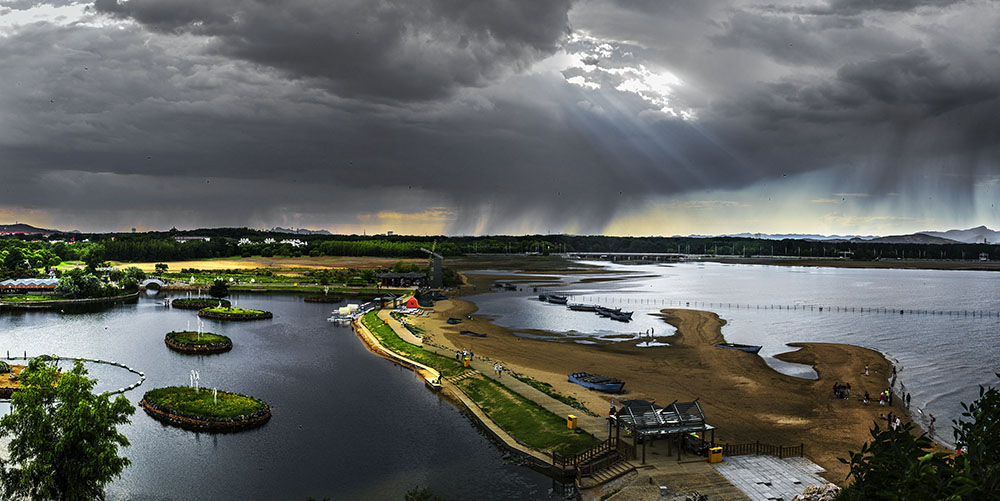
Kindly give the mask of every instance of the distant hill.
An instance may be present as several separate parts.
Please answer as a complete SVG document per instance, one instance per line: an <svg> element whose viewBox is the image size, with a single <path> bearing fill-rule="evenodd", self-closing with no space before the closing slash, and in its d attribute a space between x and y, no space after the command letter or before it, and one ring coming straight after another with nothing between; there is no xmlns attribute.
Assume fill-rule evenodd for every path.
<svg viewBox="0 0 1000 501"><path fill-rule="evenodd" d="M280 233L285 233L303 235L331 235L333 234L326 230L293 229L289 228L276 227L269 231Z"/></svg>
<svg viewBox="0 0 1000 501"><path fill-rule="evenodd" d="M851 242L866 242L875 243L898 244L955 244L960 242L946 238L939 237L921 233L914 234L887 236L868 239L852 239Z"/></svg>
<svg viewBox="0 0 1000 501"><path fill-rule="evenodd" d="M964 230L950 230L943 232L932 232L930 231L920 232L926 235L943 238L965 243L983 243L985 241L989 243L1000 243L1000 231L991 230L985 226L976 227Z"/></svg>
<svg viewBox="0 0 1000 501"><path fill-rule="evenodd" d="M16 223L14 224L0 224L0 234L17 234L36 235L40 234L44 235L56 233L62 233L58 230L39 228L23 223Z"/></svg>

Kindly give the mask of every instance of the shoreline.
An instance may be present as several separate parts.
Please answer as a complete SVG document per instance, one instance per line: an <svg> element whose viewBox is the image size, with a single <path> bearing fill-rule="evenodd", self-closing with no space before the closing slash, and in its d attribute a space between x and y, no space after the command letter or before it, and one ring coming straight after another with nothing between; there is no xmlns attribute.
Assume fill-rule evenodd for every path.
<svg viewBox="0 0 1000 501"><path fill-rule="evenodd" d="M858 261L835 258L764 257L760 258L748 258L716 256L709 258L681 262L713 262L729 264L740 264L774 266L828 267L835 268L870 269L901 269L924 270L960 271L1000 271L1000 261L949 260L902 260Z"/></svg>
<svg viewBox="0 0 1000 501"><path fill-rule="evenodd" d="M474 314L479 308L471 301L456 299L438 302L430 316L414 318L413 322L431 334L435 342L458 348L471 348L537 380L551 384L559 392L576 398L600 415L607 411L611 398L622 399L646 398L664 404L677 400L700 400L711 425L718 427L718 442L739 443L759 441L780 445L805 444L805 454L828 471L822 475L834 483L843 484L849 469L836 458L844 457L870 439L869 429L880 413L905 409L899 405L887 409L878 405L877 400L865 406L857 399L840 400L832 397L832 384L850 382L853 392L876 394L889 386L892 366L881 352L847 344L820 343L794 343L778 359L812 366L818 376L815 381L777 373L759 356L712 346L723 339L721 328L726 322L713 312L679 309L663 309L659 315L678 330L671 337L660 337L672 346L639 348L627 342L599 345L545 341L520 337L507 328ZM626 395L617 396L595 393L568 382L565 374L583 370L626 380ZM470 338L457 333L464 328L489 334L487 338ZM466 319L461 325L448 325L445 321L449 316ZM863 376L865 363L870 367L870 377ZM909 421L908 413L900 417Z"/></svg>

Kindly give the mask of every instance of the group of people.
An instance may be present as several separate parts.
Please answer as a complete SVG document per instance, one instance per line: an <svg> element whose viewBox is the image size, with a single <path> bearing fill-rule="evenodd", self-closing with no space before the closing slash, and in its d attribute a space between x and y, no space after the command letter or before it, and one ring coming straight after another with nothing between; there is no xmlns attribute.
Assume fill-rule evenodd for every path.
<svg viewBox="0 0 1000 501"><path fill-rule="evenodd" d="M884 413L880 415L880 419L887 420L889 428L892 430L896 430L902 423L900 417L895 415L891 411L887 417Z"/></svg>
<svg viewBox="0 0 1000 501"><path fill-rule="evenodd" d="M503 364L498 362L496 362L493 367L494 373L498 378L502 378L503 373L506 369L507 370Z"/></svg>
<svg viewBox="0 0 1000 501"><path fill-rule="evenodd" d="M464 349L460 351L456 351L455 357L457 361L461 362L467 358L470 360L474 360L474 354L472 350L466 350Z"/></svg>
<svg viewBox="0 0 1000 501"><path fill-rule="evenodd" d="M833 386L833 390L835 398L845 399L850 397L851 393L851 386L849 382L844 382L846 383L842 385L836 382Z"/></svg>

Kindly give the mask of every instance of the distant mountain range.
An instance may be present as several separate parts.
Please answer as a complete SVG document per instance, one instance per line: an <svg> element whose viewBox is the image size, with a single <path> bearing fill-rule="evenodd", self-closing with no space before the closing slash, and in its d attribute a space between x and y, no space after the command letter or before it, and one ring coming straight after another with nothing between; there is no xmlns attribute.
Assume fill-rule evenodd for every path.
<svg viewBox="0 0 1000 501"><path fill-rule="evenodd" d="M930 232L932 231L921 232L922 234L967 243L982 243L985 241L991 243L1000 243L1000 231L991 230L985 226L980 226L964 230L951 230L943 232Z"/></svg>
<svg viewBox="0 0 1000 501"><path fill-rule="evenodd" d="M864 241L879 243L942 244L967 243L1000 243L1000 231L991 230L985 226L980 226L964 230L950 230L942 232L926 231L903 235L880 236L799 234L783 234L743 233L720 235L724 237L753 238L772 240L794 239L831 242ZM712 236L704 235L688 235L692 238L712 238Z"/></svg>

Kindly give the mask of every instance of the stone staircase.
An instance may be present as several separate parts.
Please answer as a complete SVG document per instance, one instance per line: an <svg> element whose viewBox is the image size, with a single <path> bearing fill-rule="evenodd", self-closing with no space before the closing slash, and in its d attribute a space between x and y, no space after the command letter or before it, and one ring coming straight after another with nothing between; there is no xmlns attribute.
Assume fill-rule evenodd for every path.
<svg viewBox="0 0 1000 501"><path fill-rule="evenodd" d="M628 461L622 461L613 463L609 466L594 472L593 476L580 476L577 481L578 489L588 489L598 486L616 479L636 470L636 466Z"/></svg>

